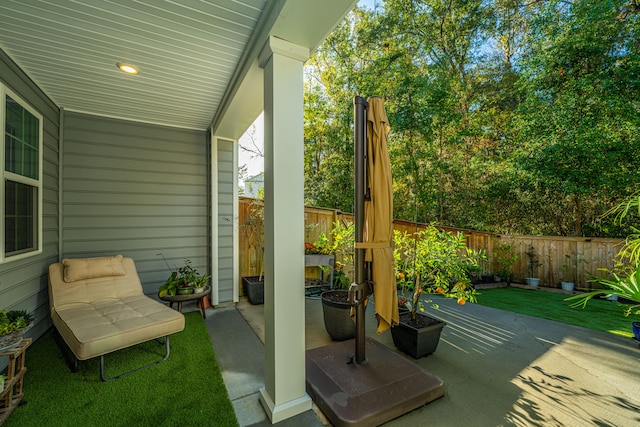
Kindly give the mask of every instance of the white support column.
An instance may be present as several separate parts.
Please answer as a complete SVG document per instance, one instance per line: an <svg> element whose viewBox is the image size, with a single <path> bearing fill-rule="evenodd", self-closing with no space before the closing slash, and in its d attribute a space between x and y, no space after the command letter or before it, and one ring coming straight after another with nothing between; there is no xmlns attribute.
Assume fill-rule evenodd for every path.
<svg viewBox="0 0 640 427"><path fill-rule="evenodd" d="M239 290L240 277L239 260L239 195L237 179L238 175L238 163L239 159L238 154L238 149L239 145L237 140L235 140L233 154L233 205L232 213L233 229L233 302L237 303L240 297Z"/></svg>
<svg viewBox="0 0 640 427"><path fill-rule="evenodd" d="M306 391L305 380L304 237L303 84L303 64L310 54L307 49L270 36L260 56L260 65L264 70L264 98L265 132L264 138L265 172L265 297L264 305L265 321L265 386L261 391L260 400L273 424L311 409L312 402Z"/></svg>
<svg viewBox="0 0 640 427"><path fill-rule="evenodd" d="M211 274L211 282L212 288L210 293L211 305L216 306L219 302L219 294L218 289L219 279L218 270L219 266L218 259L218 216L218 201L215 195L219 194L218 183L218 138L212 134L210 143L211 149L211 194L214 195L211 199L211 260L210 260L212 269Z"/></svg>

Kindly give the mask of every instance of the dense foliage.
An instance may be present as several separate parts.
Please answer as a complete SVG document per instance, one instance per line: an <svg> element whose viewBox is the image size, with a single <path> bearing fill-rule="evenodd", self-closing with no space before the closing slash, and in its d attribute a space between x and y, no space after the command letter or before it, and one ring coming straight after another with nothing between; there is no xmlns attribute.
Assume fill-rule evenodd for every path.
<svg viewBox="0 0 640 427"><path fill-rule="evenodd" d="M453 233L441 230L430 225L424 230L414 236L404 232L394 230L394 259L396 282L405 297L404 305L410 310L412 319L416 319L417 310L424 311L423 303L425 294L435 294L457 299L458 304L463 305L468 301L476 302L477 293L470 281L470 272L478 269L484 255L476 252L466 247L463 233ZM407 298L407 292L412 296Z"/></svg>
<svg viewBox="0 0 640 427"><path fill-rule="evenodd" d="M640 167L640 1L630 0L387 0L374 10L354 9L307 62L305 86L305 187L307 204L353 211L352 106L354 96L383 96L392 129L389 148L394 178L394 216L400 219L504 233L622 237L631 231L603 214L638 190Z"/></svg>

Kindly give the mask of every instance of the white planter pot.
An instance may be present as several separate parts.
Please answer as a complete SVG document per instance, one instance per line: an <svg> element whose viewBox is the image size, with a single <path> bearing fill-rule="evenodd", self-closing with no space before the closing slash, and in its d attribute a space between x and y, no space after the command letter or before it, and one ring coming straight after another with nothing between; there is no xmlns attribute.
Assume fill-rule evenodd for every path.
<svg viewBox="0 0 640 427"><path fill-rule="evenodd" d="M536 287L539 286L540 280L539 278L525 278L525 281L527 285Z"/></svg>
<svg viewBox="0 0 640 427"><path fill-rule="evenodd" d="M573 291L574 289L574 283L572 282L561 282L562 289L566 291Z"/></svg>

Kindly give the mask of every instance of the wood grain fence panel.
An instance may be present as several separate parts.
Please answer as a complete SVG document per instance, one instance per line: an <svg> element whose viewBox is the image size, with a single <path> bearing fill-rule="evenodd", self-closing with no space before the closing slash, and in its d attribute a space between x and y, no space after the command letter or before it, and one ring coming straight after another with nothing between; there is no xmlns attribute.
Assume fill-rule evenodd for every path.
<svg viewBox="0 0 640 427"><path fill-rule="evenodd" d="M601 268L613 269L613 259L621 248L622 239L544 236L510 236L446 227L439 227L447 231L465 233L465 240L469 248L478 251L485 251L487 259L483 266L485 274L494 275L498 270L494 253L501 244L510 244L518 258L512 268L514 282L523 282L530 274L526 252L532 247L540 264L536 270L535 276L541 278L541 286L560 288L560 280L573 279L577 290L587 290L597 288L595 284L588 282L593 276L602 276ZM248 208L255 200L240 197L239 226L240 231L239 250L240 276L258 275L262 266L259 261L262 257L261 249L247 240L250 233L243 232L247 219ZM305 240L312 243L323 233L329 235L335 221L339 221L346 225L353 220L353 215L326 208L305 207ZM425 228L429 225L397 220L394 223L394 229L412 234ZM307 277L312 278L319 276L318 268L311 268L306 271ZM344 262L343 258L338 254L335 261ZM345 270L351 271L352 267L348 265ZM564 264L569 267L563 269Z"/></svg>

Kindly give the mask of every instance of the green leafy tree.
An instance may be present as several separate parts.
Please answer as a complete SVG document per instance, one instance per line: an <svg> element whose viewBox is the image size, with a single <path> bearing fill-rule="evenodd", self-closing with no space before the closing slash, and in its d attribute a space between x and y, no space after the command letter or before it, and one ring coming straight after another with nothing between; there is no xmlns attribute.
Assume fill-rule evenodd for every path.
<svg viewBox="0 0 640 427"><path fill-rule="evenodd" d="M551 0L543 2L520 0L387 0L373 11L355 9L308 61L305 100L305 187L307 203L351 211L353 192L352 104L354 95L383 97L392 129L388 140L394 181L394 217L401 219L505 233L611 236L624 235L628 229L601 215L636 190L640 173L634 161L638 153L640 120L638 95L639 71L638 3L627 0Z"/></svg>
<svg viewBox="0 0 640 427"><path fill-rule="evenodd" d="M608 1L604 2L579 1L569 2L551 1L533 21L526 58L522 63L527 98L522 111L526 116L525 133L530 139L521 159L523 164L539 179L541 191L552 195L569 209L570 215L566 215L560 233L582 235L589 203L610 194L628 195L630 181L636 181L640 178L634 165L639 147L637 92L629 89L637 85L637 48L628 44L630 36L625 19L620 14L621 2Z"/></svg>

